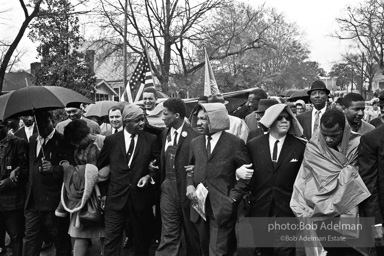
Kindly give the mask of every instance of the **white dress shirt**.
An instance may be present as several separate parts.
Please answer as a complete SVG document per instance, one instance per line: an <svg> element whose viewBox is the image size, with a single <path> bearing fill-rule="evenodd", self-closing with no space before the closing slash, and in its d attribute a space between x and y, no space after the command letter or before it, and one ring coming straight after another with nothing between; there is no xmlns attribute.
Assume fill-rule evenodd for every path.
<svg viewBox="0 0 384 256"><path fill-rule="evenodd" d="M44 138L43 138L39 135L38 134L36 141L37 139L36 156L37 158L39 154L43 144L44 140ZM50 139L52 139L53 136L56 130L54 128L53 130L47 137L46 139L45 137L45 144L43 145L46 145ZM45 155L43 152L43 156L45 157ZM50 160L50 157L49 158Z"/></svg>
<svg viewBox="0 0 384 256"><path fill-rule="evenodd" d="M326 106L320 110L318 110L314 108L313 107L312 113L312 117L311 130L312 134L314 133L313 128L314 130L314 126L316 119L316 112L319 111L320 111L319 120L319 125L318 129L320 129L320 120L322 116L325 112L326 110Z"/></svg>
<svg viewBox="0 0 384 256"><path fill-rule="evenodd" d="M177 133L176 143L178 144L179 139L181 135L183 127L185 123L185 120L183 123L177 130L172 127L170 130L169 135L168 134L165 145L165 152L169 146L173 145L175 134L175 130ZM170 140L168 139L170 138Z"/></svg>
<svg viewBox="0 0 384 256"><path fill-rule="evenodd" d="M212 153L218 141L219 140L222 133L222 131L218 131L220 132L217 132L211 135L211 141L210 139L211 147L211 152L209 153ZM208 137L207 135L205 136L206 142L206 148L208 144Z"/></svg>
<svg viewBox="0 0 384 256"><path fill-rule="evenodd" d="M273 153L274 145L277 139L276 139L271 135L269 135L269 144L271 160L273 159ZM280 153L283 145L286 138L286 136L282 137L283 138L278 139L279 141L277 145L277 156L276 160L280 159L279 158Z"/></svg>
<svg viewBox="0 0 384 256"><path fill-rule="evenodd" d="M128 153L129 147L132 139L131 137L132 133L131 135L125 128L124 131L124 135L125 145L126 153ZM138 134L135 134L134 141L133 140L134 146L133 151L128 164L128 167L130 167L132 160L134 156L134 154L136 147L138 138Z"/></svg>
<svg viewBox="0 0 384 256"><path fill-rule="evenodd" d="M24 126L25 131L28 142L30 138L33 134L34 126L36 124L32 124L30 127Z"/></svg>

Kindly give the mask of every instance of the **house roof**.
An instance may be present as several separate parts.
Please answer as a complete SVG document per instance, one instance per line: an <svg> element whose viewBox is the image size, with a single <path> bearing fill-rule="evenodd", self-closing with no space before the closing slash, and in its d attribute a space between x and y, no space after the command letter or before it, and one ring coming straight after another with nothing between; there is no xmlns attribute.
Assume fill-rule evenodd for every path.
<svg viewBox="0 0 384 256"><path fill-rule="evenodd" d="M4 77L3 88L3 92L9 92L22 88L33 85L32 78L32 76L28 73L24 71L19 71L21 72L14 72L6 73Z"/></svg>
<svg viewBox="0 0 384 256"><path fill-rule="evenodd" d="M105 84L106 88L108 88L113 95L116 96L118 95L113 88L108 82L103 79L98 79L97 78L95 87L98 88L103 84Z"/></svg>

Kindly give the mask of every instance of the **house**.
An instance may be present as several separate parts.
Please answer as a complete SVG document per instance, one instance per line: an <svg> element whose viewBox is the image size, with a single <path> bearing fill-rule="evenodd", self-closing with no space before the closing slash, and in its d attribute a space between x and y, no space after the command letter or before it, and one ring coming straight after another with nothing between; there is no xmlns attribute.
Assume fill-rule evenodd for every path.
<svg viewBox="0 0 384 256"><path fill-rule="evenodd" d="M100 101L108 100L111 101L119 101L119 93L118 91L116 92L112 85L103 79L98 79L96 80L95 91L95 102Z"/></svg>
<svg viewBox="0 0 384 256"><path fill-rule="evenodd" d="M13 91L19 89L29 86L33 86L33 78L28 72L24 71L20 71L18 72L12 72L6 73L4 77L2 94L8 93Z"/></svg>

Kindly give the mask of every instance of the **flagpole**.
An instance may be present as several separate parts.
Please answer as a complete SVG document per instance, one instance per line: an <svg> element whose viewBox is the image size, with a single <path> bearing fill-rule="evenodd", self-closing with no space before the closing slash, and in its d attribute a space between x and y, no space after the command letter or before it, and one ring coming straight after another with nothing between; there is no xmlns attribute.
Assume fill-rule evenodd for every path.
<svg viewBox="0 0 384 256"><path fill-rule="evenodd" d="M127 16L128 0L125 0L124 19L124 29L123 48L123 63L124 67L123 82L125 89L123 93L128 89L127 86L127 49L126 51L127 45L126 41L127 39ZM123 96L122 94L121 96Z"/></svg>

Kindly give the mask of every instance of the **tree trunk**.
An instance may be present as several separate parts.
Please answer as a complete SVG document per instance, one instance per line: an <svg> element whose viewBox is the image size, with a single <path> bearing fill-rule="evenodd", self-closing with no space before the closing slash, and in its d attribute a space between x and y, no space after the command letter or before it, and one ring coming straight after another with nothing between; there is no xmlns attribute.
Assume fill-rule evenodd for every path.
<svg viewBox="0 0 384 256"><path fill-rule="evenodd" d="M14 52L22 38L29 24L32 20L35 16L36 17L39 11L42 0L37 1L34 8L33 12L29 15L24 3L23 0L20 0L20 3L24 11L25 15L25 19L16 37L12 43L11 44L5 55L0 67L0 94L2 93L3 89L3 83L8 64L11 59Z"/></svg>

